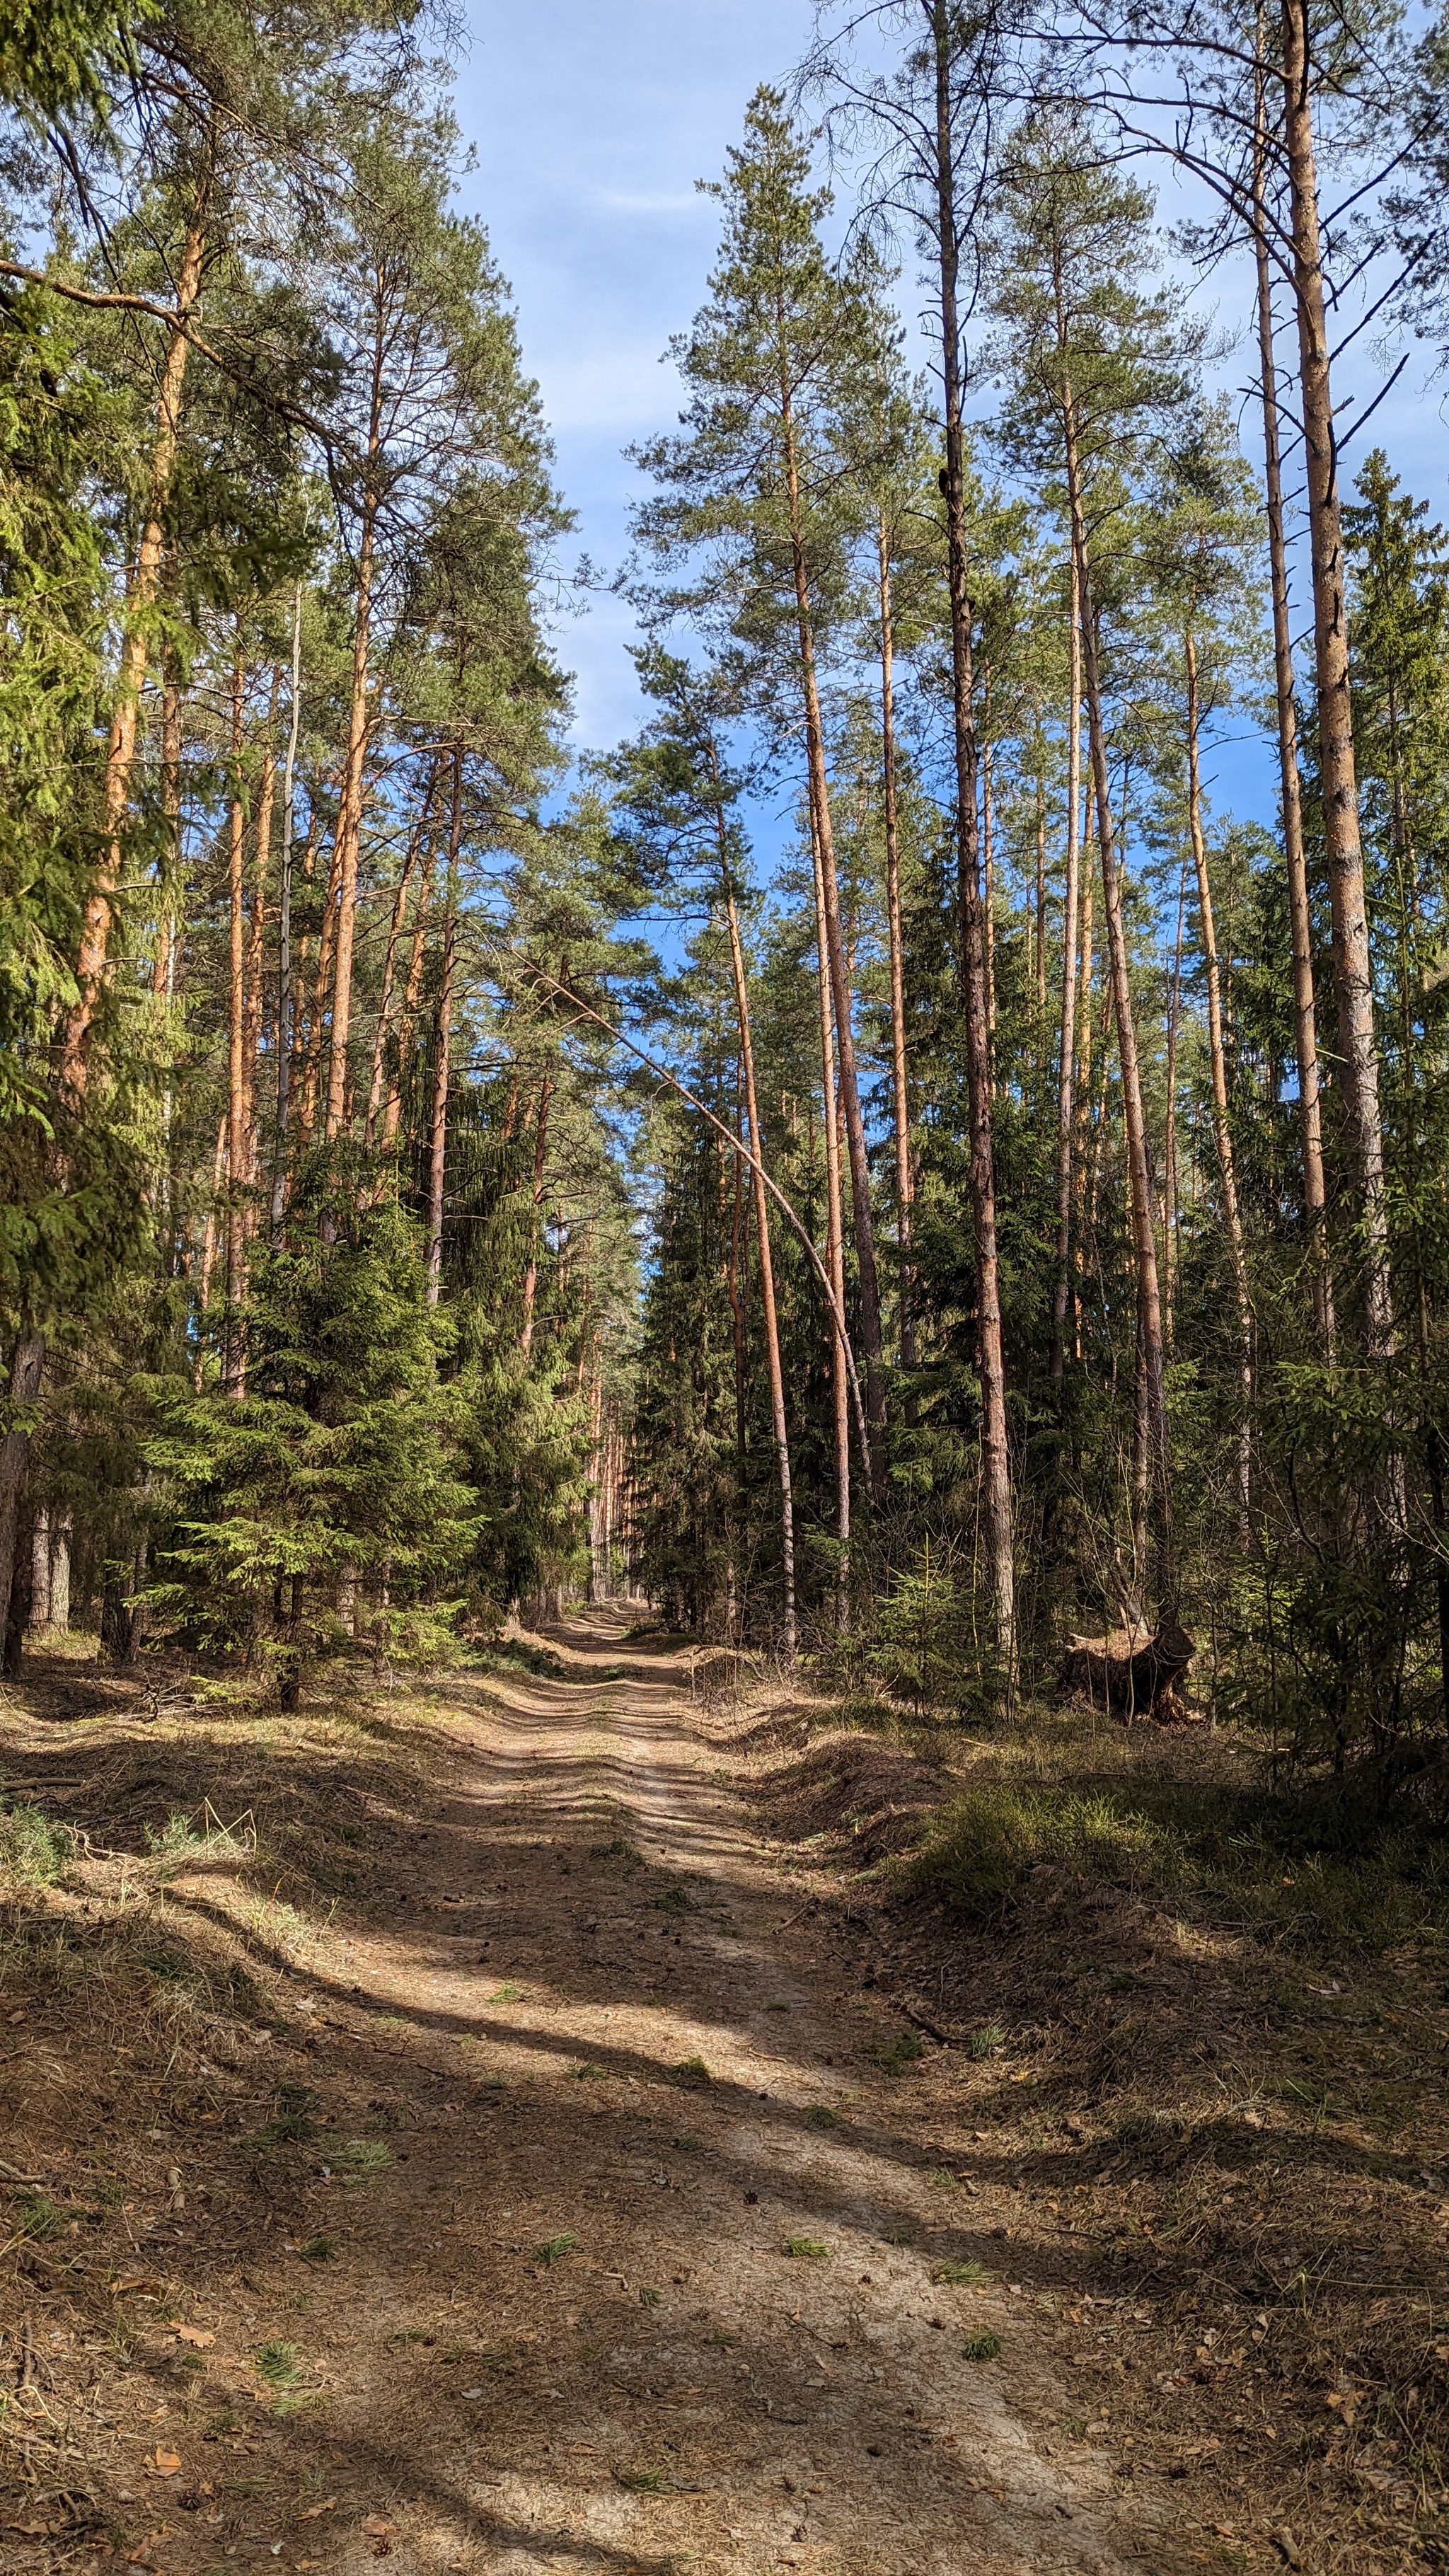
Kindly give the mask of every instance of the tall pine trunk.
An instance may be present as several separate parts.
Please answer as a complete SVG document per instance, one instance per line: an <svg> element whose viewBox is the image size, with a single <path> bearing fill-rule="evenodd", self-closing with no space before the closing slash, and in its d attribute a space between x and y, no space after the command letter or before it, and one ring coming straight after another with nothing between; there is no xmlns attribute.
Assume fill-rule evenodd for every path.
<svg viewBox="0 0 1449 2576"><path fill-rule="evenodd" d="M135 757L140 700L149 658L152 610L157 596L165 545L165 520L179 445L181 408L189 346L186 330L198 298L207 239L206 220L212 185L212 144L208 137L177 276L175 312L161 371L144 523L126 602L126 621L105 766L103 852L83 918L77 961L77 998L68 1016L61 1049L60 1078L64 1090L77 1099L87 1087L90 1035L105 975L115 899L123 867L122 836Z"/></svg>
<svg viewBox="0 0 1449 2576"><path fill-rule="evenodd" d="M396 891L386 946L372 1058L370 1085L364 1135L365 1146L370 1150L376 1141L379 1109L383 1099L387 1043L390 1032L397 956L412 878L427 835L437 778L437 762L430 770L421 810L410 837Z"/></svg>
<svg viewBox="0 0 1449 2576"><path fill-rule="evenodd" d="M346 1113L358 870L369 726L369 666L378 505L376 477L381 434L382 392L386 337L383 295L379 284L371 376L368 438L364 462L350 688L348 735L336 831L335 872L337 881L336 948L325 1137L330 1144L341 1130Z"/></svg>
<svg viewBox="0 0 1449 2576"><path fill-rule="evenodd" d="M881 649L882 773L886 867L886 902L889 966L894 1164L897 1225L899 1345L901 1369L909 1373L917 1367L913 1294L912 1229L914 1186L911 1152L906 1037L894 695L894 624L888 525L883 513L878 528ZM914 1399L907 1394L908 1420L914 1409Z"/></svg>
<svg viewBox="0 0 1449 2576"><path fill-rule="evenodd" d="M970 1179L977 1280L977 1333L982 1411L982 1506L998 1654L1009 1698L1014 1697L1017 1665L1014 1541L996 1216L987 981L977 839L977 768L967 550L958 279L960 251L951 111L951 59L954 13L950 0L929 0L928 13L936 72L934 153L945 447L944 483L952 654L961 994L965 1021L970 1125Z"/></svg>
<svg viewBox="0 0 1449 2576"><path fill-rule="evenodd" d="M1363 1344L1371 1360L1389 1356L1394 1338L1379 1071L1351 701L1345 570L1318 201L1308 0L1283 0L1282 27L1285 127L1310 536L1322 821L1331 913L1339 1060L1342 1064L1348 1137L1359 1193L1363 1252Z"/></svg>
<svg viewBox="0 0 1449 2576"><path fill-rule="evenodd" d="M1111 804L1097 633L1081 495L1074 404L1068 387L1065 402L1069 505L1079 571L1082 641L1090 755L1097 820L1113 1016L1117 1032L1136 1287L1137 1329L1137 1490L1140 1497L1145 1476L1155 1499L1155 1577L1160 1617L1174 1614L1177 1599L1160 1284L1156 1246L1152 1182L1130 980L1130 967Z"/></svg>
<svg viewBox="0 0 1449 2576"><path fill-rule="evenodd" d="M1328 1241L1311 911L1303 830L1285 538L1270 263L1264 191L1267 141L1265 68L1260 60L1256 74L1253 173L1253 226L1261 396L1264 434L1266 507L1274 645L1275 688L1283 841L1289 892L1304 1216L1309 1233L1312 1292L1316 1326L1327 1358L1335 1354L1335 1315Z"/></svg>
<svg viewBox="0 0 1449 2576"><path fill-rule="evenodd" d="M461 838L463 755L461 743L454 748L443 947L435 1030L436 1055L429 1152L429 1222L427 1256L427 1302L435 1306L440 1299L443 1263L447 1119L449 1099L453 993L455 977L459 898L458 866Z"/></svg>
<svg viewBox="0 0 1449 2576"><path fill-rule="evenodd" d="M852 1015L853 998L845 953L815 652L814 617L804 539L793 401L782 331L780 389L789 527L800 656L811 815L818 846L825 942L821 966L828 975L834 1010L840 1085L852 1186L853 1231L857 1262L861 1341L866 1368L866 1414L871 1486L878 1503L886 1496L885 1413L882 1334L866 1139L858 1086Z"/></svg>
<svg viewBox="0 0 1449 2576"><path fill-rule="evenodd" d="M1055 1384L1063 1382L1070 1267L1079 920L1080 910L1080 807L1081 655L1079 574L1073 549L1070 570L1069 696L1067 755L1067 811L1062 970L1061 1040L1058 1077L1057 1122L1057 1229L1051 1376Z"/></svg>
<svg viewBox="0 0 1449 2576"><path fill-rule="evenodd" d="M1253 1309L1230 1120L1221 982L1206 840L1203 826L1200 766L1200 711L1195 638L1190 630L1185 637L1190 836L1196 877L1206 980L1207 1018L1214 1130L1239 1332L1239 1386L1241 1409L1238 1442L1239 1506L1245 1537L1248 1533L1251 1498L1251 1412L1253 1388Z"/></svg>
<svg viewBox="0 0 1449 2576"><path fill-rule="evenodd" d="M840 1150L841 1100L830 985L825 969L827 926L819 834L812 828L812 869L821 970L817 980L827 1198L826 1266L839 1318L845 1314L845 1279L842 1176ZM838 1561L836 1591L836 1633L844 1633L847 1616L851 1511L849 1389L842 1326L837 1320L832 1331L832 1383Z"/></svg>
<svg viewBox="0 0 1449 2576"><path fill-rule="evenodd" d="M538 1271L538 1239L545 1188L547 1143L552 1086L551 1077L545 1074L541 1084L535 1131L535 1144L531 1192L529 1253L523 1280L523 1308L520 1348L525 1361L530 1354L533 1339Z"/></svg>
<svg viewBox="0 0 1449 2576"><path fill-rule="evenodd" d="M302 587L299 581L294 588L289 731L283 783L283 814L279 893L279 948L276 1034L277 1054L276 1139L270 1217L272 1248L280 1249L284 1230L293 1033L292 954L292 901L296 766L300 729L300 698Z"/></svg>
<svg viewBox="0 0 1449 2576"><path fill-rule="evenodd" d="M239 612L233 664L230 740L231 777L228 822L228 1060L226 1259L227 1313L223 1378L227 1392L239 1396L245 1384L241 1311L244 1293L245 1231L244 1187L247 1165L245 1059L245 810L241 769L244 740L245 669Z"/></svg>
<svg viewBox="0 0 1449 2576"><path fill-rule="evenodd" d="M780 1496L782 1577L782 1647L787 1660L794 1661L797 1645L797 1626L792 1475L771 1241L768 1193L763 1172L765 1146L759 1112L747 976L723 804L716 801L716 831L729 939L745 1106L752 1153L752 1181L760 1271L761 1303ZM708 751L712 779L719 788L717 757L711 741Z"/></svg>

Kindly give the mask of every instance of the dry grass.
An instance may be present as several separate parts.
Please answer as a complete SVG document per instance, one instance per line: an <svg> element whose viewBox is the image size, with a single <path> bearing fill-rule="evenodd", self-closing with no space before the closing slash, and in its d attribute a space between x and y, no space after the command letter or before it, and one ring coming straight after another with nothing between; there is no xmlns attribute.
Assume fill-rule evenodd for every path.
<svg viewBox="0 0 1449 2576"><path fill-rule="evenodd" d="M1437 1855L1392 1844L1334 1849L1322 1811L1269 1789L1254 1745L1224 1733L1123 1728L1084 1708L1040 1707L1008 1735L926 1725L895 1708L755 1688L716 1712L715 1734L767 1824L815 1874L819 1927L871 2009L886 2000L944 2045L909 2075L979 2221L991 2218L1023 2297L1058 2315L1063 2364L1082 2396L1066 2431L1107 2427L1182 2485L1184 2529L1201 2532L1204 2564L1253 2521L1281 2530L1284 2561L1359 2576L1359 2571L1449 2567L1449 2342L1443 2294L1449 2165L1442 2070L1449 2041Z"/></svg>

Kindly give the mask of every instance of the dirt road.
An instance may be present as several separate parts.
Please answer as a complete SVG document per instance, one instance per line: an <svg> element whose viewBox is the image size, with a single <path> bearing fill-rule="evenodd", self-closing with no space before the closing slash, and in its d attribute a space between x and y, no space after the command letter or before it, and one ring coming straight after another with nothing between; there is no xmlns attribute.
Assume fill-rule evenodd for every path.
<svg viewBox="0 0 1449 2576"><path fill-rule="evenodd" d="M349 2549L520 2576L542 2569L687 2568L739 2576L790 2566L852 2576L1169 2564L1162 2500L1121 2485L1036 2353L1035 2312L1001 2275L1003 2247L980 2231L942 2145L923 2132L912 2069L888 2074L868 2051L910 2031L883 2009L840 1993L795 1913L779 1853L760 1842L691 1723L686 1659L620 1648L618 1623L601 1614L555 1641L570 1677L460 1686L477 1706L462 1731L457 1784L418 1837L415 1880L399 1889L397 1919L352 1935L333 1979L308 1979L319 2013L348 1998L400 2018L388 2070L410 2109L392 2177L366 2201L322 2183L340 2243L300 2328L328 2362L327 2473L395 2527Z"/></svg>
<svg viewBox="0 0 1449 2576"><path fill-rule="evenodd" d="M790 1855L761 1835L690 1699L689 1657L624 1641L622 1617L599 1613L553 1640L550 1671L461 1675L434 1694L434 1791L389 1826L387 1867L327 1917L290 1915L223 1855L179 1849L148 1922L234 1924L254 1962L272 1945L272 2001L245 2020L192 2012L164 2047L112 2022L116 2064L95 2063L74 2014L103 1987L50 1982L29 2005L35 2115L24 2147L110 2238L71 2259L37 2221L21 2247L17 2440L29 2501L6 2535L12 2565L76 2567L108 2519L111 2557L162 2576L229 2576L233 2568L359 2571L392 2557L399 2574L757 2576L791 2566L829 2576L1202 2567L1211 2551L1174 2534L1169 2488L1134 2470L1131 2433L1064 2386L1063 2337L1091 2335L1090 2303L1013 2278L1013 2210L980 2169L912 2030L845 1944L826 1942ZM111 1899L81 1881L54 1895L80 1945ZM163 1749L141 1726L129 1739L162 1794ZM145 1930L152 1978L174 1977L177 1960ZM357 1755L334 1765L335 1796L356 1795ZM110 2114L154 2101L128 2142Z"/></svg>

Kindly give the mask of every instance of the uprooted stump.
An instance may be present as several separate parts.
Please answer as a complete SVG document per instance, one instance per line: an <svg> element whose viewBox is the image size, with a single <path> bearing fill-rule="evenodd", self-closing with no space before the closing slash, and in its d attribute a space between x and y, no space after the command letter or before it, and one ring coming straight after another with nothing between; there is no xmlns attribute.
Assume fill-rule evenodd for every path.
<svg viewBox="0 0 1449 2576"><path fill-rule="evenodd" d="M1194 1639L1179 1625L1171 1622L1155 1633L1123 1628L1096 1638L1073 1637L1058 1672L1060 1689L1083 1693L1092 1703L1128 1718L1150 1717L1160 1723L1182 1722L1192 1715L1176 1690L1176 1682L1189 1666L1196 1651Z"/></svg>

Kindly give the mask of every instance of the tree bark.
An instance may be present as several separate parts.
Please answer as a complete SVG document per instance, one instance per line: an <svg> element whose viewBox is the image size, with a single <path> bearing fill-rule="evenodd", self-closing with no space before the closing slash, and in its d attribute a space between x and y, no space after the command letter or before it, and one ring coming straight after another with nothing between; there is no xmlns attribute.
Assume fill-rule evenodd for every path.
<svg viewBox="0 0 1449 2576"><path fill-rule="evenodd" d="M152 984L153 995L159 1000L170 1000L174 987L177 924L181 886L181 694L177 655L169 646L164 655L161 733L161 806L164 825L164 849L158 893L157 935Z"/></svg>
<svg viewBox="0 0 1449 2576"><path fill-rule="evenodd" d="M371 377L368 436L363 471L348 734L336 834L337 915L335 968L325 1138L331 1144L343 1126L346 1108L358 869L369 724L368 702L372 599L378 504L376 473L380 445L386 326L383 292L379 284Z"/></svg>
<svg viewBox="0 0 1449 2576"><path fill-rule="evenodd" d="M247 1166L244 1053L245 957L244 871L245 819L241 771L244 736L245 667L238 612L233 667L230 745L231 764L228 862L229 953L228 994L228 1201L226 1213L227 1268L226 1272L227 1314L223 1381L226 1392L237 1396L244 1390L244 1369L241 1312L244 1291L245 1233L243 1195Z"/></svg>
<svg viewBox="0 0 1449 2576"><path fill-rule="evenodd" d="M1308 0L1282 0L1285 124L1314 604L1315 666L1324 847L1329 886L1338 1028L1348 1133L1360 1198L1364 1280L1362 1338L1369 1359L1387 1358L1395 1343L1374 1001L1355 760L1343 544L1317 191Z"/></svg>
<svg viewBox="0 0 1449 2576"><path fill-rule="evenodd" d="M1058 1215L1051 1365L1052 1383L1063 1382L1070 1264L1074 1117L1073 1113L1080 892L1080 798L1081 650L1079 573L1073 548L1070 568L1069 701L1067 755L1067 812L1062 973L1061 1044L1058 1079L1057 1150Z"/></svg>
<svg viewBox="0 0 1449 2576"><path fill-rule="evenodd" d="M411 1039L421 986L435 865L431 850L421 879L414 919L412 947L398 1024L396 1059L397 1069L390 1084L384 1113L382 1142L384 1151L390 1152L395 1144L400 1121L402 1068Z"/></svg>
<svg viewBox="0 0 1449 2576"><path fill-rule="evenodd" d="M1208 1032L1214 1128L1240 1338L1239 1375L1241 1411L1238 1444L1239 1503L1245 1538L1249 1534L1251 1497L1251 1411L1253 1387L1253 1309L1230 1120L1221 985L1206 840L1203 827L1200 770L1200 712L1195 639L1190 629L1185 638L1190 833L1196 878L1205 965Z"/></svg>
<svg viewBox="0 0 1449 2576"><path fill-rule="evenodd" d="M899 1343L901 1369L909 1374L917 1367L913 1298L912 1229L914 1186L911 1151L906 1039L893 667L894 659L893 606L888 525L883 513L878 527L881 640L882 771L886 866L886 899L890 992L894 1165L897 1220ZM908 1422L916 1410L913 1396L906 1398Z"/></svg>
<svg viewBox="0 0 1449 2576"><path fill-rule="evenodd" d="M382 1099L387 1039L389 1034L396 961L410 884L428 829L437 777L437 762L433 763L419 816L411 836L396 891L387 940L372 1060L370 1086L364 1140L369 1151L376 1140L378 1112Z"/></svg>
<svg viewBox="0 0 1449 2576"><path fill-rule="evenodd" d="M295 832L295 787L300 715L302 585L299 581L294 588L289 734L284 773L282 838L279 893L279 948L276 1038L277 1048L277 1096L275 1155L270 1215L272 1248L281 1249L284 1232L293 1032L292 953L291 913Z"/></svg>
<svg viewBox="0 0 1449 2576"><path fill-rule="evenodd" d="M244 1111L246 1131L246 1170L249 1187L254 1190L260 1176L259 1151L259 1115L257 1078L264 999L264 951L276 779L276 765L273 735L279 691L279 674L274 671L269 707L258 808L253 900L247 961L244 1015ZM248 1230L256 1228L256 1201L247 1210Z"/></svg>
<svg viewBox="0 0 1449 2576"><path fill-rule="evenodd" d="M1069 502L1079 572L1084 673L1114 1017L1117 1030L1136 1280L1142 1400L1151 1455L1151 1481L1156 1503L1155 1557L1159 1606L1164 1617L1176 1609L1176 1579L1159 1271L1156 1252L1152 1182L1138 1058L1127 943L1111 807L1097 640L1081 494L1073 399L1069 387L1064 390Z"/></svg>
<svg viewBox="0 0 1449 2576"><path fill-rule="evenodd" d="M878 1503L886 1499L885 1410L882 1337L867 1147L857 1079L850 981L846 964L815 653L814 620L804 539L794 409L783 324L780 336L780 393L791 550L801 668L810 804L818 844L825 936L824 971L828 973L835 1017L840 1082L852 1186L853 1230L857 1262L861 1344L866 1367L866 1411L871 1487Z"/></svg>
<svg viewBox="0 0 1449 2576"><path fill-rule="evenodd" d="M533 1338L538 1268L538 1234L545 1187L547 1137L552 1087L551 1077L545 1074L541 1084L535 1131L535 1145L530 1208L530 1248L523 1281L523 1313L520 1348L525 1360L529 1357Z"/></svg>
<svg viewBox="0 0 1449 2576"><path fill-rule="evenodd" d="M820 842L812 821L812 869L821 972L817 980L827 1198L826 1266L839 1315L845 1312L845 1277L840 1129L841 1108L830 982L825 970L827 927ZM832 1379L837 1539L836 1630L843 1634L847 1621L851 1509L849 1394L845 1350L839 1324L832 1330Z"/></svg>
<svg viewBox="0 0 1449 2576"><path fill-rule="evenodd" d="M12 1417L0 1443L0 1613L0 1639L6 1673L13 1676L18 1667L18 1642L12 1620L17 1578L22 1571L19 1561L22 1504L29 1470L31 1435L27 1424L13 1415L27 1411L39 1397L47 1348L43 1334L22 1331L12 1348L7 1407Z"/></svg>
<svg viewBox="0 0 1449 2576"><path fill-rule="evenodd" d="M140 697L149 658L151 609L157 594L165 546L165 517L179 444L181 407L189 345L185 330L197 303L206 244L206 217L212 186L212 144L208 136L177 277L175 315L162 365L145 518L128 596L115 704L108 738L104 790L104 846L94 885L85 909L77 959L78 996L68 1016L61 1049L60 1080L64 1091L77 1100L86 1090L91 1032L106 971L115 897L123 871L122 834L135 756Z"/></svg>
<svg viewBox="0 0 1449 2576"><path fill-rule="evenodd" d="M951 127L951 49L954 12L949 0L926 0L935 68L934 175L938 247L945 453L944 483L952 653L961 993L966 1026L972 1207L977 1279L977 1333L980 1361L983 1516L998 1652L1009 1700L1014 1699L1017 1667L1014 1540L996 1215L987 985L977 838L977 770L967 549L958 284L960 249Z"/></svg>
<svg viewBox="0 0 1449 2576"><path fill-rule="evenodd" d="M1310 1237L1310 1265L1315 1321L1327 1359L1334 1358L1336 1328L1327 1225L1311 913L1302 817L1283 505L1270 263L1265 207L1266 87L1262 63L1256 77L1253 173L1253 219L1261 391L1264 431L1266 504L1274 644L1275 687L1283 838L1289 891L1304 1214Z"/></svg>
<svg viewBox="0 0 1449 2576"><path fill-rule="evenodd" d="M438 1304L442 1283L447 1117L449 1095L453 989L455 976L458 911L458 865L461 837L463 754L461 744L454 748L443 952L436 1021L436 1062L430 1138L429 1183L429 1228L427 1258L428 1304Z"/></svg>
<svg viewBox="0 0 1449 2576"><path fill-rule="evenodd" d="M797 1649L797 1625L792 1475L771 1241L768 1193L763 1175L765 1146L759 1113L747 977L723 804L716 799L716 832L730 950L746 1114L753 1160L751 1171L760 1273L761 1303L780 1494L782 1569L782 1648L787 1661L793 1662ZM708 751L712 778L718 788L718 758L711 740Z"/></svg>

